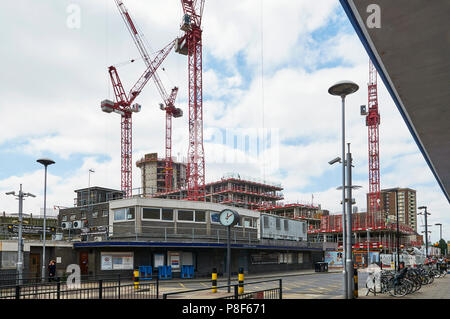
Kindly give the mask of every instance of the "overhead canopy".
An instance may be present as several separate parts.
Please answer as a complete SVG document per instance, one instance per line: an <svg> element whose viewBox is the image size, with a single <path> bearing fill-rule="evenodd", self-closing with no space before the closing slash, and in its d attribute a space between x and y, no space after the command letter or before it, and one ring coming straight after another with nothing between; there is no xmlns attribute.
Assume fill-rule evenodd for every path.
<svg viewBox="0 0 450 319"><path fill-rule="evenodd" d="M339 0L345 11L400 112L425 159L449 202L450 186L450 0L444 0Z"/></svg>

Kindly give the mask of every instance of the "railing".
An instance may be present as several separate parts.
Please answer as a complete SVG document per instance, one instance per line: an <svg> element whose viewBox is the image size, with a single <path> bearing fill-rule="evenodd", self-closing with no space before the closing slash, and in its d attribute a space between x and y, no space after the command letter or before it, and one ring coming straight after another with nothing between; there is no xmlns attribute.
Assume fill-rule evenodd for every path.
<svg viewBox="0 0 450 319"><path fill-rule="evenodd" d="M251 285L264 283L271 282L278 282L278 287L260 290L239 294L239 284L235 284L219 286L215 287L216 290L226 288L230 291L233 286L233 294L224 297L222 296L214 299L282 299L282 278L279 279L267 280L245 283L240 284L244 287ZM170 299L167 297L183 294L195 293L196 292L211 290L213 288L204 288L173 292L168 293L164 293L162 296L163 299ZM186 299L191 297L193 296L186 296Z"/></svg>
<svg viewBox="0 0 450 319"><path fill-rule="evenodd" d="M41 276L35 273L27 272L23 272L21 278L16 270L8 272L9 271L0 271L0 287L4 286L25 285L29 285L50 284L54 284L57 282L66 283L67 279L67 276L61 277L57 277L52 279L45 277L43 281ZM81 282L88 284L101 280L104 282L109 282L114 281L118 282L129 281L131 280L131 276L127 276L119 275L115 276L107 275L81 275L80 278Z"/></svg>
<svg viewBox="0 0 450 319"><path fill-rule="evenodd" d="M135 228L135 225L126 225L114 224L113 228L112 239L117 238L125 238L144 239L155 238L166 242L174 239L193 242L199 240L217 243L224 242L227 240L227 231L224 229L208 229L205 227L197 228L185 227L141 226L140 230ZM246 243L251 244L259 241L256 228L235 229L237 228L231 230L231 241L235 243Z"/></svg>
<svg viewBox="0 0 450 319"><path fill-rule="evenodd" d="M79 285L75 286L62 282L39 284L0 286L0 299L158 299L159 289L159 281L149 282L140 282L137 287L132 283L123 283L120 281L99 280L90 282L83 282Z"/></svg>

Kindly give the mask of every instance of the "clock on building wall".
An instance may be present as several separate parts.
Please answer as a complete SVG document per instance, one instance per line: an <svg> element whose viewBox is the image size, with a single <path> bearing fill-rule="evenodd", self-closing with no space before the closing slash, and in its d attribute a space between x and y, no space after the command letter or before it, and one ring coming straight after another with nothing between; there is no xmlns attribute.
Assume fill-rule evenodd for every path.
<svg viewBox="0 0 450 319"><path fill-rule="evenodd" d="M229 209L225 209L220 212L220 216L219 219L221 224L225 226L232 226L236 225L239 221L239 215L236 211Z"/></svg>

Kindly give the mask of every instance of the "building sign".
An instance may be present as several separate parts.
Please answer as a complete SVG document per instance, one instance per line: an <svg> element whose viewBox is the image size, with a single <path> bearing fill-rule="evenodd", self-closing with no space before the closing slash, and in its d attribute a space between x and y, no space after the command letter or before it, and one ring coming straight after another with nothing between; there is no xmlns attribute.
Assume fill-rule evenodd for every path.
<svg viewBox="0 0 450 319"><path fill-rule="evenodd" d="M325 262L328 263L328 267L331 268L342 268L343 266L343 252L330 251L326 251L328 252L325 252Z"/></svg>
<svg viewBox="0 0 450 319"><path fill-rule="evenodd" d="M168 255L169 262L168 262L172 269L176 271L180 269L180 253L178 252L170 252L169 250Z"/></svg>
<svg viewBox="0 0 450 319"><path fill-rule="evenodd" d="M23 234L39 234L43 233L43 226L29 225L22 225L22 230ZM19 225L14 224L10 224L9 226L8 224L8 230L9 232L18 233L19 231ZM46 233L55 233L57 228L53 227L46 227Z"/></svg>
<svg viewBox="0 0 450 319"><path fill-rule="evenodd" d="M133 253L123 252L125 253L101 253L101 270L133 270L133 265L134 261L133 257Z"/></svg>

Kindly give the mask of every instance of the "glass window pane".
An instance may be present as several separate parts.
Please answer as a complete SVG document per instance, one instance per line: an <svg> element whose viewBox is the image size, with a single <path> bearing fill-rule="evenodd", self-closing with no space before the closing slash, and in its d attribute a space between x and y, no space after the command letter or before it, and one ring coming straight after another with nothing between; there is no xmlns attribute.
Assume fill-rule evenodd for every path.
<svg viewBox="0 0 450 319"><path fill-rule="evenodd" d="M126 213L125 209L117 209L115 210L114 211L114 220L116 221L120 221L125 220L125 213Z"/></svg>
<svg viewBox="0 0 450 319"><path fill-rule="evenodd" d="M269 228L269 220L268 216L264 216L264 228Z"/></svg>
<svg viewBox="0 0 450 319"><path fill-rule="evenodd" d="M162 209L162 220L167 220L172 221L173 219L173 209Z"/></svg>
<svg viewBox="0 0 450 319"><path fill-rule="evenodd" d="M178 220L187 221L193 221L193 211L178 210Z"/></svg>
<svg viewBox="0 0 450 319"><path fill-rule="evenodd" d="M195 221L198 222L205 222L206 220L205 215L205 211L195 211Z"/></svg>
<svg viewBox="0 0 450 319"><path fill-rule="evenodd" d="M134 207L129 207L131 208L127 208L127 220L131 220L134 219L135 214L135 210Z"/></svg>
<svg viewBox="0 0 450 319"><path fill-rule="evenodd" d="M160 209L158 208L143 208L143 219L155 219L159 220L160 218Z"/></svg>

